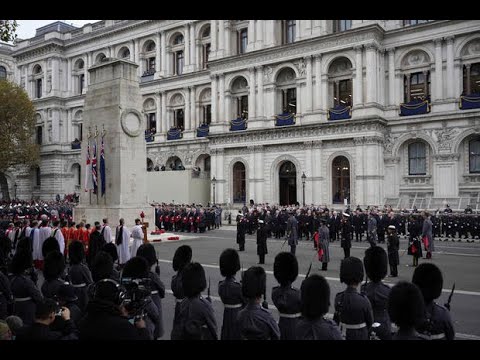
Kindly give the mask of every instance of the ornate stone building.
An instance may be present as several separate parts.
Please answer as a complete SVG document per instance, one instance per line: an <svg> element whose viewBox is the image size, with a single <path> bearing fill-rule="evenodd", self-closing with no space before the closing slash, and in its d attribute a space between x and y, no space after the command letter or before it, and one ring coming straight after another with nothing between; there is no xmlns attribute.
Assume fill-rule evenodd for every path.
<svg viewBox="0 0 480 360"><path fill-rule="evenodd" d="M52 198L56 195L81 191L80 175L84 162L74 140L79 139L85 147L87 130L82 127L82 111L89 82L88 68L105 57L125 58L137 63L143 101L147 148L146 171L152 171L182 169L193 177L216 178L210 199L221 203L240 204L253 198L257 202L282 203L303 202L328 205L344 203L345 199L353 205L389 203L395 207L435 208L446 202L462 208L468 203L478 203L480 188L480 20L210 20L105 20L78 28L59 22L38 29L35 37L10 46L0 46L0 76L21 84L33 100L37 109L37 139L41 144L41 165L36 169L15 169L0 175L0 183L11 190L16 183L19 198Z"/></svg>

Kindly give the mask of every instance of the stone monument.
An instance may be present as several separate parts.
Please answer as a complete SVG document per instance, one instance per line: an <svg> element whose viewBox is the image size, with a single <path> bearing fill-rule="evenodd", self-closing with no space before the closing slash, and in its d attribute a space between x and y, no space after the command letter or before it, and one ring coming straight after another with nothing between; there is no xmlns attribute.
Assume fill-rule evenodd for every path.
<svg viewBox="0 0 480 360"><path fill-rule="evenodd" d="M146 145L144 133L146 127L144 117L140 111L142 103L137 72L138 65L126 60L108 58L88 69L90 76L90 81L86 95L83 117L83 125L84 133L98 134L97 139L97 163L98 195L85 191L85 174L88 137L84 136L82 144L82 166L81 183L83 188L81 192L80 203L74 210L74 218L76 222L85 221L92 224L107 217L112 228L118 225L119 218L124 218L126 227L133 227L135 218L139 218L142 211L146 214L144 221L149 223L150 227L154 227L154 208L147 202L146 171ZM101 136L104 131L105 171L105 195L101 195L100 158ZM90 158L93 158L93 146L91 141L90 146Z"/></svg>

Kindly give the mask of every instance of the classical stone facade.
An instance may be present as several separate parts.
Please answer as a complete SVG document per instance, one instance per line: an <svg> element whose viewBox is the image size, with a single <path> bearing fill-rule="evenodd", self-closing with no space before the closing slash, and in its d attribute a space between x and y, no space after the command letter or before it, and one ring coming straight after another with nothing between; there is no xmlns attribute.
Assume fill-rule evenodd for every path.
<svg viewBox="0 0 480 360"><path fill-rule="evenodd" d="M480 189L480 109L460 108L461 95L475 94L480 86L480 21L476 20L333 20L105 20L79 28L57 23L38 29L34 38L18 42L14 47L0 46L0 66L4 67L8 78L24 87L37 107L37 136L42 142L40 169L13 169L5 174L9 188L16 182L20 198L35 196L45 198L81 190L79 174L84 164L80 149L72 149L72 141L79 138L86 147L86 130L82 126L82 112L90 78L87 69L106 58L124 58L137 63L142 97L145 128L155 135L148 139L146 167L150 170L182 166L194 176L215 177L215 202L241 204L253 198L256 202L284 203L296 201L310 203L330 205L347 201L355 205L390 203L395 206L421 205L434 208L442 201L478 201ZM276 118L287 108L296 114L292 126L276 126ZM350 106L345 119L333 120L329 112ZM247 125L246 130L230 131L232 119ZM169 129L181 128L180 139L169 140ZM202 136L197 130L202 123L208 123L208 136ZM400 116L402 103L415 110ZM426 101L425 110L414 103L418 98Z"/></svg>

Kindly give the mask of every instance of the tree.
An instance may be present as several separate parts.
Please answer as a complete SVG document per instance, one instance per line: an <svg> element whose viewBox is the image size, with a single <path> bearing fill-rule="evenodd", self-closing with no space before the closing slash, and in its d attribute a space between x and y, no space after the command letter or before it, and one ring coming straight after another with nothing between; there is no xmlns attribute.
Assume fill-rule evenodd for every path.
<svg viewBox="0 0 480 360"><path fill-rule="evenodd" d="M16 33L16 29L18 25L16 21L17 20L0 20L0 41L8 42L13 41L15 40L17 36Z"/></svg>
<svg viewBox="0 0 480 360"><path fill-rule="evenodd" d="M4 80L0 80L0 172L4 171L13 166L22 164L29 166L38 164L39 158L39 146L34 142L35 124L35 108L24 89L14 83Z"/></svg>

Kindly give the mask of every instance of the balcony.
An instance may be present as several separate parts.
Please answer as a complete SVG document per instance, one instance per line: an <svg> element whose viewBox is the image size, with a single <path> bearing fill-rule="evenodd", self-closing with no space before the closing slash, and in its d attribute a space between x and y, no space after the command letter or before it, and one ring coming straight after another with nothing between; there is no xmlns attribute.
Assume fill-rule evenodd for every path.
<svg viewBox="0 0 480 360"><path fill-rule="evenodd" d="M71 149L73 150L77 150L81 149L81 141L74 141L72 142L71 143Z"/></svg>
<svg viewBox="0 0 480 360"><path fill-rule="evenodd" d="M209 133L209 125L204 123L205 124L201 124L200 127L197 128L197 137L207 137Z"/></svg>
<svg viewBox="0 0 480 360"><path fill-rule="evenodd" d="M230 121L230 131L237 131L246 130L247 128L247 119L246 119L239 117L237 119L233 120Z"/></svg>
<svg viewBox="0 0 480 360"><path fill-rule="evenodd" d="M405 184L408 185L432 185L430 184L431 178L431 176L423 175L413 175L409 176L404 176L403 179Z"/></svg>
<svg viewBox="0 0 480 360"><path fill-rule="evenodd" d="M149 69L144 72L140 79L140 83L144 83L146 82L153 81L154 79L155 69L153 68L151 69Z"/></svg>
<svg viewBox="0 0 480 360"><path fill-rule="evenodd" d="M145 130L145 141L148 142L153 142L155 139L155 131L147 130Z"/></svg>
<svg viewBox="0 0 480 360"><path fill-rule="evenodd" d="M426 114L430 112L431 111L431 107L430 103L428 99L423 100L421 99L415 99L407 103L404 103L400 104L400 116L408 116Z"/></svg>
<svg viewBox="0 0 480 360"><path fill-rule="evenodd" d="M475 109L479 109L480 107L480 93L475 93L471 94L465 95L460 96L460 100L459 107L462 110Z"/></svg>
<svg viewBox="0 0 480 360"><path fill-rule="evenodd" d="M349 119L351 118L352 108L351 106L341 105L337 105L337 106L328 110L328 120L332 121L337 120Z"/></svg>
<svg viewBox="0 0 480 360"><path fill-rule="evenodd" d="M295 114L286 112L283 113L275 116L275 126L286 126L295 125Z"/></svg>
<svg viewBox="0 0 480 360"><path fill-rule="evenodd" d="M167 140L178 140L183 138L183 133L181 129L177 128L173 127L175 128L171 128L167 133Z"/></svg>

